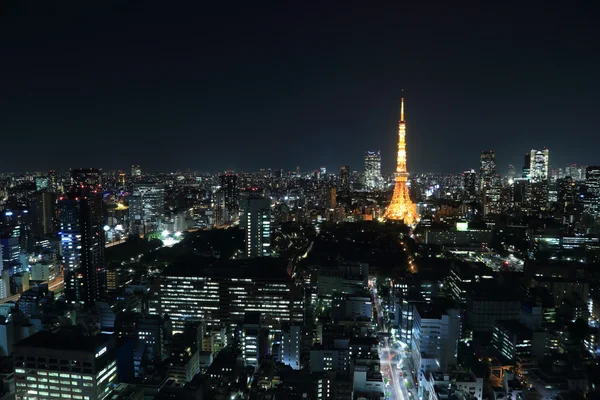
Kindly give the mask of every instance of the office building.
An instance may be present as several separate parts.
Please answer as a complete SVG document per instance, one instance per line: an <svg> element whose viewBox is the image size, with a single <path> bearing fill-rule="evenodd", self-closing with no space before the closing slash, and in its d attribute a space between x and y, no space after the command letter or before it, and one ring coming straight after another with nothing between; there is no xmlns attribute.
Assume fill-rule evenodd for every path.
<svg viewBox="0 0 600 400"><path fill-rule="evenodd" d="M245 314L241 335L241 351L245 366L249 366L257 368L261 359L267 355L268 351L268 330L262 326L261 313L256 311L252 311Z"/></svg>
<svg viewBox="0 0 600 400"><path fill-rule="evenodd" d="M335 339L332 344L322 345L318 345L310 350L310 372L315 373L331 371L341 375L348 375L350 372L350 362L349 339Z"/></svg>
<svg viewBox="0 0 600 400"><path fill-rule="evenodd" d="M246 257L267 257L271 255L270 245L271 223L271 208L270 199L261 194L257 189L247 192L243 192L240 197L240 228L245 230L245 253Z"/></svg>
<svg viewBox="0 0 600 400"><path fill-rule="evenodd" d="M492 345L506 360L515 362L518 359L525 359L536 355L536 347L539 349L537 353L543 357L544 353L544 338L539 331L536 335L535 331L528 328L518 321L511 320L499 321L494 326L492 338Z"/></svg>
<svg viewBox="0 0 600 400"><path fill-rule="evenodd" d="M68 302L90 305L103 294L105 287L105 269L104 256L105 240L103 206L102 194L90 187L71 187L69 192L62 196L59 201L60 221L60 232L65 274L65 295Z"/></svg>
<svg viewBox="0 0 600 400"><path fill-rule="evenodd" d="M539 182L548 181L549 177L549 149L538 150L532 149L530 152L530 158L529 156L530 165L529 169L531 182Z"/></svg>
<svg viewBox="0 0 600 400"><path fill-rule="evenodd" d="M31 274L30 276L32 281L37 281L41 282L46 281L51 281L55 279L57 274L56 266L53 261L41 261L32 265L30 270Z"/></svg>
<svg viewBox="0 0 600 400"><path fill-rule="evenodd" d="M132 180L140 180L142 177L141 167L138 165L132 165L131 170L131 176Z"/></svg>
<svg viewBox="0 0 600 400"><path fill-rule="evenodd" d="M303 298L286 269L287 263L282 260L274 258L254 258L241 260L220 260L209 266L171 266L164 271L161 277L159 298L161 314L169 314L172 321L174 332L181 331L187 322L202 321L210 325L234 325L243 322L245 313L251 311L260 311L265 324L278 324L288 322L303 322Z"/></svg>
<svg viewBox="0 0 600 400"><path fill-rule="evenodd" d="M142 235L152 232L162 232L162 224L164 217L165 189L163 185L151 183L135 183L132 190L132 195L129 200L129 212L130 232L135 234Z"/></svg>
<svg viewBox="0 0 600 400"><path fill-rule="evenodd" d="M299 370L300 368L301 345L302 331L302 326L298 325L287 325L282 329L281 348L281 362L295 370Z"/></svg>
<svg viewBox="0 0 600 400"><path fill-rule="evenodd" d="M530 172L531 164L531 153L526 153L524 156L524 163L522 169L522 178L528 180L530 179L530 175L531 171Z"/></svg>
<svg viewBox="0 0 600 400"><path fill-rule="evenodd" d="M364 158L364 182L367 189L372 190L381 188L383 181L381 170L381 153L378 149L378 151L366 151Z"/></svg>
<svg viewBox="0 0 600 400"><path fill-rule="evenodd" d="M13 347L14 370L17 398L32 400L63 398L70 399L82 399L97 400L104 399L110 392L113 385L117 383L117 362L113 336L101 334L94 336L73 336L67 332L53 333L46 331L41 331L17 343Z"/></svg>
<svg viewBox="0 0 600 400"><path fill-rule="evenodd" d="M1 271L0 269L0 299L3 299L10 296L11 294L11 289L9 271L7 270L2 269ZM2 265L1 260L0 262L0 268Z"/></svg>
<svg viewBox="0 0 600 400"><path fill-rule="evenodd" d="M476 199L477 187L477 176L475 171L473 169L467 170L463 172L462 177L463 200L472 201Z"/></svg>
<svg viewBox="0 0 600 400"><path fill-rule="evenodd" d="M58 183L56 177L56 171L54 170L50 170L48 174L49 187L49 191L56 193L56 192L58 188Z"/></svg>
<svg viewBox="0 0 600 400"><path fill-rule="evenodd" d="M470 329L474 332L492 332L497 321L506 320L512 320L519 321L521 314L521 303L517 293L508 291L501 290L496 287L494 283L490 283L485 289L470 289L467 294L466 321Z"/></svg>
<svg viewBox="0 0 600 400"><path fill-rule="evenodd" d="M593 215L598 216L600 213L600 166L588 166L586 169L586 181L587 191L590 195L591 201L591 207L588 207Z"/></svg>
<svg viewBox="0 0 600 400"><path fill-rule="evenodd" d="M345 195L349 195L351 186L350 185L350 170L349 166L342 166L341 168L340 166L339 179L339 188L340 194Z"/></svg>
<svg viewBox="0 0 600 400"><path fill-rule="evenodd" d="M11 236L5 237L0 237L0 248L2 257L3 267L5 270L9 271L11 276L17 273L22 272L21 257L21 246L19 237ZM18 231L13 234L17 235Z"/></svg>
<svg viewBox="0 0 600 400"><path fill-rule="evenodd" d="M36 238L43 238L56 233L54 228L56 213L55 214L56 195L53 193L46 190L34 193L31 210L31 224L32 232Z"/></svg>
<svg viewBox="0 0 600 400"><path fill-rule="evenodd" d="M457 357L458 341L460 337L460 308L446 299L437 298L428 304L417 304L414 315L412 341L412 357L414 368L421 372L444 372L450 367L456 365Z"/></svg>
<svg viewBox="0 0 600 400"><path fill-rule="evenodd" d="M517 174L517 172L515 167L513 164L509 164L508 167L508 171L507 178L511 181L518 177Z"/></svg>
<svg viewBox="0 0 600 400"><path fill-rule="evenodd" d="M482 151L480 155L480 189L483 191L485 187L489 187L492 183L492 179L496 174L496 165L495 154L493 150L489 150L487 151Z"/></svg>
<svg viewBox="0 0 600 400"><path fill-rule="evenodd" d="M238 219L239 201L239 196L238 175L232 172L228 172L219 176L220 182L220 190L223 196L224 215L226 216L225 221L235 221Z"/></svg>
<svg viewBox="0 0 600 400"><path fill-rule="evenodd" d="M326 167L322 166L319 170L320 170L320 178L322 179L326 179L327 175L327 171Z"/></svg>
<svg viewBox="0 0 600 400"><path fill-rule="evenodd" d="M41 286L37 286L23 292L19 299L19 308L25 316L29 317L40 314L46 304L53 302L54 298L54 293L48 290L48 285L43 285Z"/></svg>

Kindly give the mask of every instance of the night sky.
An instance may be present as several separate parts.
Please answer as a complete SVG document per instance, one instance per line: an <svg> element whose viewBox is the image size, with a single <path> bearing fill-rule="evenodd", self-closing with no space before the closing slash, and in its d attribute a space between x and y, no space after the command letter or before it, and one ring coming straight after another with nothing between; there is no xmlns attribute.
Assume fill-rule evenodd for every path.
<svg viewBox="0 0 600 400"><path fill-rule="evenodd" d="M364 150L382 149L384 171L394 169L400 90L405 88L409 171L454 172L478 167L479 151L494 148L501 173L512 162L520 169L524 152L532 148L549 147L552 167L600 163L600 46L598 2L458 2L454 1L322 2L301 1L222 3L222 8L199 1L45 1L9 0L0 4L0 99L1 171L28 171L93 166L108 170L140 164L145 171L169 171L186 168L215 171L227 169L254 170L259 168L314 169L322 165L337 171L341 164L361 171Z"/></svg>

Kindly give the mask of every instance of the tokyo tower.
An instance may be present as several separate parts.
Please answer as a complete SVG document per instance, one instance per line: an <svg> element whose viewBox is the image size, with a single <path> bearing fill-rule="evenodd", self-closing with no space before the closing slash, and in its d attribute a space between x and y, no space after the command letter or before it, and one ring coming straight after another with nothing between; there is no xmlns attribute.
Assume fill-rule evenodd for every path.
<svg viewBox="0 0 600 400"><path fill-rule="evenodd" d="M413 225L419 222L419 218L417 211L416 204L412 203L411 201L406 183L409 174L406 169L406 144L405 140L406 134L406 124L404 118L404 99L402 96L401 105L401 116L399 124L399 138L398 143L397 166L395 174L395 185L393 195L391 202L383 216L384 220L395 220L402 221L407 225Z"/></svg>

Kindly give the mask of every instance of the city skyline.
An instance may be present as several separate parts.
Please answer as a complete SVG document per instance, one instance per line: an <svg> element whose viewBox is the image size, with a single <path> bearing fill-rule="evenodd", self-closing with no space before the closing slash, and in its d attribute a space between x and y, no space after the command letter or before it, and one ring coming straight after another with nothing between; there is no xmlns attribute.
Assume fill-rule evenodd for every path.
<svg viewBox="0 0 600 400"><path fill-rule="evenodd" d="M396 123L401 87L406 89L410 130L408 171L460 171L476 167L480 150L495 149L500 169L519 163L526 150L548 147L553 153L553 165L596 164L597 131L594 112L598 107L596 71L599 57L588 50L595 41L592 26L597 5L577 6L519 7L518 15L509 4L462 10L441 3L433 14L428 5L396 4L372 10L354 3L341 8L280 5L266 11L245 5L236 10L191 5L165 9L158 1L122 5L110 1L100 5L45 5L33 12L22 3L12 6L0 21L5 60L0 70L6 77L0 118L5 148L17 150L6 153L1 171L63 169L80 166L98 166L108 170L136 163L148 170L254 170L268 166L290 170L300 165L307 169L327 164L332 170L346 164L357 170L365 150L382 148L383 172L393 171ZM565 133L571 139L565 147Z"/></svg>

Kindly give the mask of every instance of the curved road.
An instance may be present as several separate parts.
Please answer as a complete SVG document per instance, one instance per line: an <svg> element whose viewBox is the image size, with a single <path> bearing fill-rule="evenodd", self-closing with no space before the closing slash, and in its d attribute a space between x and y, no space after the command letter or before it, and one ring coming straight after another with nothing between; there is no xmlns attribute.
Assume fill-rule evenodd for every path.
<svg viewBox="0 0 600 400"><path fill-rule="evenodd" d="M62 276L59 276L50 282L46 281L42 282L43 283L49 283L49 290L54 291L58 290L62 290L62 289L64 285L64 281ZM0 304L3 304L8 302L13 301L15 302L19 300L20 296L20 294L16 294L5 298L1 300L0 299Z"/></svg>

